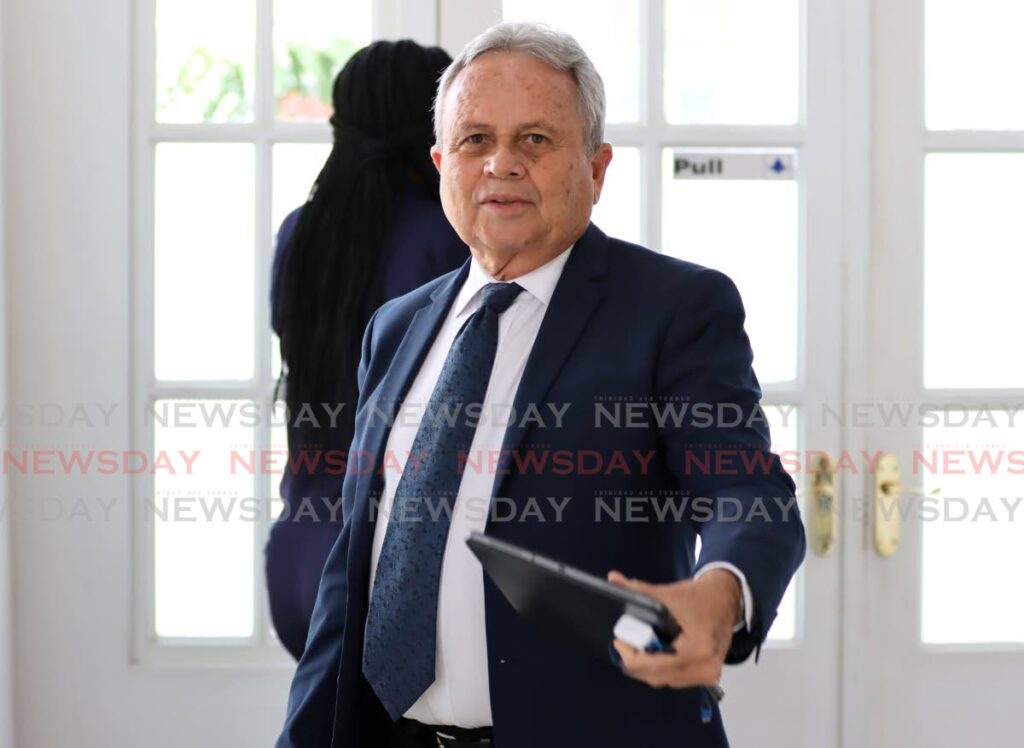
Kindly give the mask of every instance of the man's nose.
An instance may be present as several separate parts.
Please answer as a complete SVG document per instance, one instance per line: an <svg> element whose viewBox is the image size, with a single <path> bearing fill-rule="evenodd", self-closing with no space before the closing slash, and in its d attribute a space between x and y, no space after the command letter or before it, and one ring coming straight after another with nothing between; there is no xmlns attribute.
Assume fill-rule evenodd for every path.
<svg viewBox="0 0 1024 748"><path fill-rule="evenodd" d="M513 146L499 143L494 149L485 163L485 170L488 176L504 179L510 179L522 176L525 171L520 152Z"/></svg>

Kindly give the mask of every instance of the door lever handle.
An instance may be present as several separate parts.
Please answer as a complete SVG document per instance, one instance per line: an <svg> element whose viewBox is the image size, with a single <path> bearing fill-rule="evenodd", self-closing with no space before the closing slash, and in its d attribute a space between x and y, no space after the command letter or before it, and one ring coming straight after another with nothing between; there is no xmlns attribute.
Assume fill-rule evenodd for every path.
<svg viewBox="0 0 1024 748"><path fill-rule="evenodd" d="M930 498L942 493L941 487L927 488L920 486L906 486L901 483L899 463L896 456L890 453L883 453L876 464L874 480L874 544L877 551L882 557L890 557L895 554L900 542L901 520L901 510L899 503L904 494L918 498Z"/></svg>
<svg viewBox="0 0 1024 748"><path fill-rule="evenodd" d="M873 538L876 551L882 556L888 558L895 554L900 542L900 522L899 501L903 491L898 460L893 453L883 453L876 462L874 478L874 499Z"/></svg>
<svg viewBox="0 0 1024 748"><path fill-rule="evenodd" d="M820 455L813 464L813 478L811 490L812 498L810 509L810 543L813 550L819 556L826 556L835 545L837 540L837 499L832 461L828 455Z"/></svg>

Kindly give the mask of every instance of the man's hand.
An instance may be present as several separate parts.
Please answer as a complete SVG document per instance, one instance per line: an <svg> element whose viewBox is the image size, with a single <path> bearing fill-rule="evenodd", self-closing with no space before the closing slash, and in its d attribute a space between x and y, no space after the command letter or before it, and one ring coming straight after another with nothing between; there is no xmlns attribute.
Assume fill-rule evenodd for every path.
<svg viewBox="0 0 1024 748"><path fill-rule="evenodd" d="M608 580L615 584L660 600L668 609L680 625L681 634L672 642L675 653L644 653L617 639L614 644L627 674L652 686L679 688L714 685L719 682L725 657L729 649L742 595L741 585L735 575L724 569L713 569L696 580L686 580L670 584L658 585L628 579L615 570L609 573Z"/></svg>

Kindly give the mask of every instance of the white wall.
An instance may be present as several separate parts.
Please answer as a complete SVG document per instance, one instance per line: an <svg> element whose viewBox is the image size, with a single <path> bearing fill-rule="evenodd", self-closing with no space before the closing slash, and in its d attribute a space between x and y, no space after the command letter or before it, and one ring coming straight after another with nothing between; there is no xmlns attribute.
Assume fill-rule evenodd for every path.
<svg viewBox="0 0 1024 748"><path fill-rule="evenodd" d="M10 523L6 513L10 496L6 477L0 474L0 748L14 748L14 707L13 640L12 629L13 621ZM0 407L5 409L9 402L7 382L7 319L6 308L8 296L6 291L5 206L3 183L4 147L3 64L0 60ZM6 424L0 426L0 451L8 447L8 436ZM0 4L0 39L3 31L3 8Z"/></svg>
<svg viewBox="0 0 1024 748"><path fill-rule="evenodd" d="M11 629L13 622L12 601L11 596L10 541L9 524L6 519L0 519L0 748L14 748L14 682L12 648L13 639ZM6 484L0 482L0 502L6 501L9 495ZM0 449L6 448L7 443L5 435L0 441ZM6 395L2 401L7 402Z"/></svg>
<svg viewBox="0 0 1024 748"><path fill-rule="evenodd" d="M62 427L17 423L10 428L11 449L97 448L128 449L130 271L132 0L4 0L3 54L6 163L10 396L21 405L114 403L118 406L110 425ZM132 665L130 649L132 543L130 531L129 482L125 476L14 475L9 486L19 509L12 532L15 591L16 736L18 748L49 748L53 746L178 748L182 746L269 745L282 721L289 677L288 670L161 668ZM91 505L91 518L68 518L78 498ZM115 501L108 518L101 515L96 500Z"/></svg>

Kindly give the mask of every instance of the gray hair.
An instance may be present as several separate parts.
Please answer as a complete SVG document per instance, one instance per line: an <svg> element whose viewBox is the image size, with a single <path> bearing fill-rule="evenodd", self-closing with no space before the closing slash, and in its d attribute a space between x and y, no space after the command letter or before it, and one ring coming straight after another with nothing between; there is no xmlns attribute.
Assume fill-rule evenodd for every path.
<svg viewBox="0 0 1024 748"><path fill-rule="evenodd" d="M520 52L529 54L557 70L568 72L576 82L578 110L583 124L584 144L591 155L597 152L604 140L604 131L606 104L603 82L592 62L575 38L569 34L539 23L507 22L490 27L468 43L441 76L434 104L434 121L435 139L439 145L442 141L442 106L453 83L462 70L477 57L491 51Z"/></svg>

